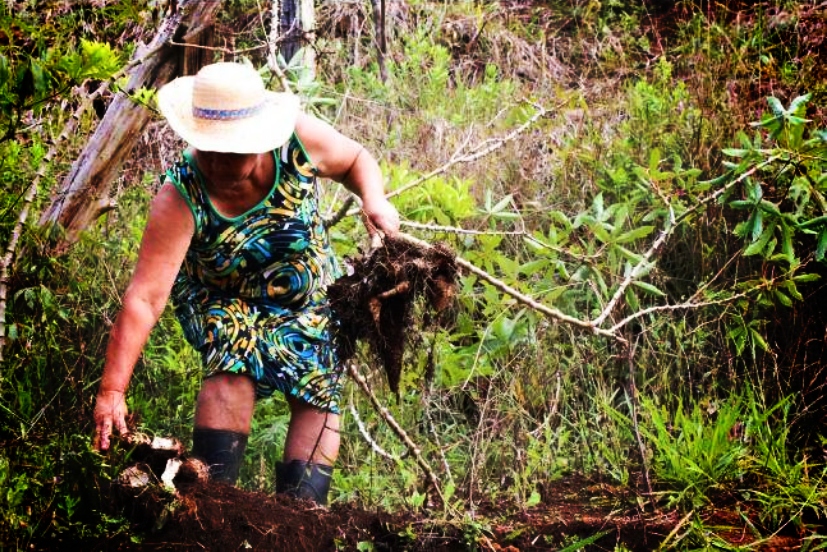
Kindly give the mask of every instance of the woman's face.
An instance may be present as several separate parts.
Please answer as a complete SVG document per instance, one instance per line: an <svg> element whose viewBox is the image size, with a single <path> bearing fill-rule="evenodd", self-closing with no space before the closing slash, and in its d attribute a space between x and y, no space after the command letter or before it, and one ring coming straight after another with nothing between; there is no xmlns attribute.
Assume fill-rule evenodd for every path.
<svg viewBox="0 0 827 552"><path fill-rule="evenodd" d="M212 152L197 150L195 156L199 168L210 180L221 182L237 182L251 177L258 166L260 161L260 154L247 154Z"/></svg>

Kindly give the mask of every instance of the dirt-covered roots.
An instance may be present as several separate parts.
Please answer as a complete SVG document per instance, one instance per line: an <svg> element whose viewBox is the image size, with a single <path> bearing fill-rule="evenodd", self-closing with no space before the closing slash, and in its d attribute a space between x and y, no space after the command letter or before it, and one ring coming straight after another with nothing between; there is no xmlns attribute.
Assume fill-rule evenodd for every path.
<svg viewBox="0 0 827 552"><path fill-rule="evenodd" d="M422 246L400 239L386 238L382 246L361 257L353 260L348 275L341 277L329 287L328 294L338 323L336 338L342 362L355 355L357 342L362 341L368 345L370 352L382 365L386 373L390 389L397 394L405 348L412 329L420 331L437 321L437 316L451 306L456 293L457 266L454 253L445 245Z"/></svg>

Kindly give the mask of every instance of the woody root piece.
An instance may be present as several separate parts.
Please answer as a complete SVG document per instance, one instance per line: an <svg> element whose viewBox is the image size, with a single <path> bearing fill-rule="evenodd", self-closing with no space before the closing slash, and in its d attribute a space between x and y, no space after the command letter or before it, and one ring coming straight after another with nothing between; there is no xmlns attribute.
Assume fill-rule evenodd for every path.
<svg viewBox="0 0 827 552"><path fill-rule="evenodd" d="M428 325L444 323L456 295L458 271L454 253L446 245L440 244L425 246L399 238L385 238L381 246L371 249L370 253L351 260L349 274L341 277L328 288L328 295L337 320L336 337L341 360L345 362L355 355L358 341L366 343L369 351L383 366L391 391L398 393L404 353L412 335L419 335Z"/></svg>

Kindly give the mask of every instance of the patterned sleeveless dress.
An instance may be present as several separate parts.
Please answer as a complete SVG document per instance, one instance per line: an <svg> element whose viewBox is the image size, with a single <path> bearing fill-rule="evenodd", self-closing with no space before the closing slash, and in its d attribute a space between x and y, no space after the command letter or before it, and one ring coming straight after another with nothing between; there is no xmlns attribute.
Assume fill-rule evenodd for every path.
<svg viewBox="0 0 827 552"><path fill-rule="evenodd" d="M240 216L230 218L222 215L215 209L205 191L200 173L194 161L187 153L166 174L188 204L195 221L194 235L172 291L175 313L189 342L202 356L206 377L220 373L248 374L255 382L257 398L269 397L276 391L338 414L341 388L341 372L332 343L331 327L333 323L325 288L340 274L316 202L318 193L315 169L298 138L294 134L286 145L273 152L276 163L276 177L271 191L259 204Z"/></svg>

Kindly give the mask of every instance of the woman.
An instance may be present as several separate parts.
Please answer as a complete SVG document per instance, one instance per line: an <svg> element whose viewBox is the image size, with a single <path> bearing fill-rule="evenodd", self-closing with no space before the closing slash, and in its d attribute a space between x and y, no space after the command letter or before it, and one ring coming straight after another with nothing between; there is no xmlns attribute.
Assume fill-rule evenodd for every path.
<svg viewBox="0 0 827 552"><path fill-rule="evenodd" d="M267 91L254 68L236 63L218 63L204 67L196 76L178 78L158 91L158 105L171 128L190 145L152 202L135 271L123 299L123 306L111 333L95 407L95 448L107 450L113 429L127 435L125 393L139 354L171 295L187 340L202 354L205 373L196 404L192 453L206 461L213 479L234 483L237 478L256 400L282 391L292 411L282 461L276 465L276 490L325 504L339 444L339 399L341 373L331 341L331 316L324 292L338 273L316 203L316 177L325 177L340 182L360 197L367 230L392 235L399 229L399 214L386 198L379 164L363 147L320 120L301 112L295 96Z"/></svg>

